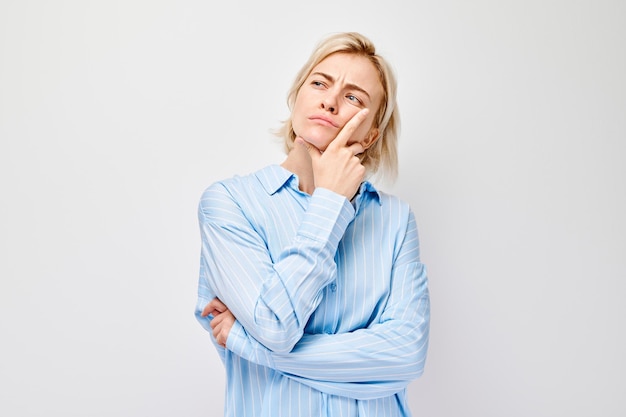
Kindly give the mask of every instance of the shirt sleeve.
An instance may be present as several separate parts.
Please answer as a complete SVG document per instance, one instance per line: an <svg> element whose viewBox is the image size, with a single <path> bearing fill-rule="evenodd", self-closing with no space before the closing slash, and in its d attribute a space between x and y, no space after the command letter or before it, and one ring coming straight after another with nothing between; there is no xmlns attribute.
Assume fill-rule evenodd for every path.
<svg viewBox="0 0 626 417"><path fill-rule="evenodd" d="M199 218L202 240L199 287L195 315L204 328L210 331L210 317L201 317L201 311L208 302L216 296L225 303L252 337L270 351L289 352L301 337L308 319L320 302L323 288L336 278L335 253L340 240L354 216L354 208L345 198L325 189L319 188L312 195L299 227L291 243L287 245L277 259L270 259L266 243L250 222L241 207L222 183L216 183L204 192L199 207Z"/></svg>
<svg viewBox="0 0 626 417"><path fill-rule="evenodd" d="M236 322L227 340L227 348L253 362L270 367L307 385L326 393L358 399L370 399L391 395L403 389L423 373L427 351L429 335L430 304L426 269L420 261L418 238L414 217L411 212L404 241L391 273L391 291L385 308L379 319L368 327L347 333L337 334L305 334L290 353L270 352L249 336L244 326Z"/></svg>

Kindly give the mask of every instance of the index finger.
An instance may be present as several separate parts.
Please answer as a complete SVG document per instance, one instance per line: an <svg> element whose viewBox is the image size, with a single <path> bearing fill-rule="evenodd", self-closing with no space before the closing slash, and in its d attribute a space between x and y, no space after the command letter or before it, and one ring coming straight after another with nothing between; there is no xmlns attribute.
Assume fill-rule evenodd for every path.
<svg viewBox="0 0 626 417"><path fill-rule="evenodd" d="M358 127L365 119L368 113L369 113L369 109L365 108L356 113L343 127L339 133L335 138L329 145L328 147L337 147L346 146L348 142L352 136L354 132Z"/></svg>
<svg viewBox="0 0 626 417"><path fill-rule="evenodd" d="M216 311L220 313L225 312L223 311L227 310L227 306L222 303L217 297L215 297L205 306L201 314L202 317L206 317L210 314L212 314Z"/></svg>

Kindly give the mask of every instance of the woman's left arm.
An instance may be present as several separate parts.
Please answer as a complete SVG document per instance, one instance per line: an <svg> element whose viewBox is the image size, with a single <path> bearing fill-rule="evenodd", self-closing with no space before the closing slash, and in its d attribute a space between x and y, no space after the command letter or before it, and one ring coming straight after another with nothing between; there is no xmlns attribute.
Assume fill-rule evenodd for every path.
<svg viewBox="0 0 626 417"><path fill-rule="evenodd" d="M429 334L430 305L427 276L424 265L420 262L418 236L414 217L411 212L401 249L392 268L390 294L380 319L368 327L347 333L335 334L305 334L290 353L272 353L251 337L236 320L229 330L226 347L230 350L248 360L274 369L309 386L328 393L360 399L367 399L390 395L403 389L423 373L427 351Z"/></svg>

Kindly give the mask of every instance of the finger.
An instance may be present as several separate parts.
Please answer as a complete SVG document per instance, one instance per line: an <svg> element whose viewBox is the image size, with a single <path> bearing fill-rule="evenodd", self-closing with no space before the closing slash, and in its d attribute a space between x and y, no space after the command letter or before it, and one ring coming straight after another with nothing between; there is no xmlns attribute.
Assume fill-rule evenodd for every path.
<svg viewBox="0 0 626 417"><path fill-rule="evenodd" d="M309 154L311 158L315 160L319 158L321 154L321 151L317 148L306 141L300 137L295 137L297 138L293 141L297 146L301 146L304 147Z"/></svg>
<svg viewBox="0 0 626 417"><path fill-rule="evenodd" d="M213 335L216 340L217 343L225 348L226 340L228 333L224 331L224 325L220 324L213 328Z"/></svg>
<svg viewBox="0 0 626 417"><path fill-rule="evenodd" d="M220 313L225 311L228 309L226 305L221 302L216 296L209 304L208 306L212 307L215 310Z"/></svg>
<svg viewBox="0 0 626 417"><path fill-rule="evenodd" d="M346 146L348 142L352 136L354 132L358 127L365 119L368 113L369 113L369 109L362 109L357 113L347 122L334 140L329 144L329 148L332 147L341 147Z"/></svg>
<svg viewBox="0 0 626 417"><path fill-rule="evenodd" d="M221 329L217 328L214 328L213 331L213 335L216 340L220 345L220 337Z"/></svg>
<svg viewBox="0 0 626 417"><path fill-rule="evenodd" d="M225 348L226 346L226 337L220 333L216 335L215 334L216 341L219 345Z"/></svg>
<svg viewBox="0 0 626 417"><path fill-rule="evenodd" d="M218 312L212 302L211 302L205 306L201 314L202 317L206 317L212 314L215 314L215 312Z"/></svg>
<svg viewBox="0 0 626 417"><path fill-rule="evenodd" d="M221 313L217 315L216 315L212 322L215 322L216 324L217 325L221 323L226 320L229 316L229 314L227 313Z"/></svg>
<svg viewBox="0 0 626 417"><path fill-rule="evenodd" d="M211 301L211 303L217 311L223 312L227 310L229 308L223 303L222 303L220 299L216 297Z"/></svg>
<svg viewBox="0 0 626 417"><path fill-rule="evenodd" d="M215 310L211 305L210 303L206 305L202 311L201 315L202 317L206 317L213 313Z"/></svg>
<svg viewBox="0 0 626 417"><path fill-rule="evenodd" d="M216 327L223 321L223 317L222 314L217 314L210 322L210 327L215 330Z"/></svg>
<svg viewBox="0 0 626 417"><path fill-rule="evenodd" d="M211 314L215 314L215 312L222 312L226 310L227 310L227 306L222 303L216 296L215 298L208 303L203 310L201 314L202 317L205 317Z"/></svg>
<svg viewBox="0 0 626 417"><path fill-rule="evenodd" d="M356 142L348 146L348 149L351 151L352 155L358 155L364 152L365 150L364 146L359 142Z"/></svg>

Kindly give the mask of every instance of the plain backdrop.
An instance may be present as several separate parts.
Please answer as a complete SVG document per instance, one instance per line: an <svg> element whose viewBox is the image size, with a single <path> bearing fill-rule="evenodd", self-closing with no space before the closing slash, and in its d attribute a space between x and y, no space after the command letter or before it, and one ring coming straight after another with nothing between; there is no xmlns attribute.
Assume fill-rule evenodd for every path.
<svg viewBox="0 0 626 417"><path fill-rule="evenodd" d="M0 416L221 416L225 373L207 334L193 318L199 259L199 236L196 213L200 193L214 181L283 161L281 145L271 133L287 115L286 93L296 73L320 38L332 32L357 30L371 38L397 71L402 119L399 181L380 186L410 202L417 216L423 257L429 272L432 301L431 342L425 376L408 386L414 416L626 416L625 309L626 283L626 3L622 1L350 1L235 1L159 0L89 1L1 0L0 15Z"/></svg>

